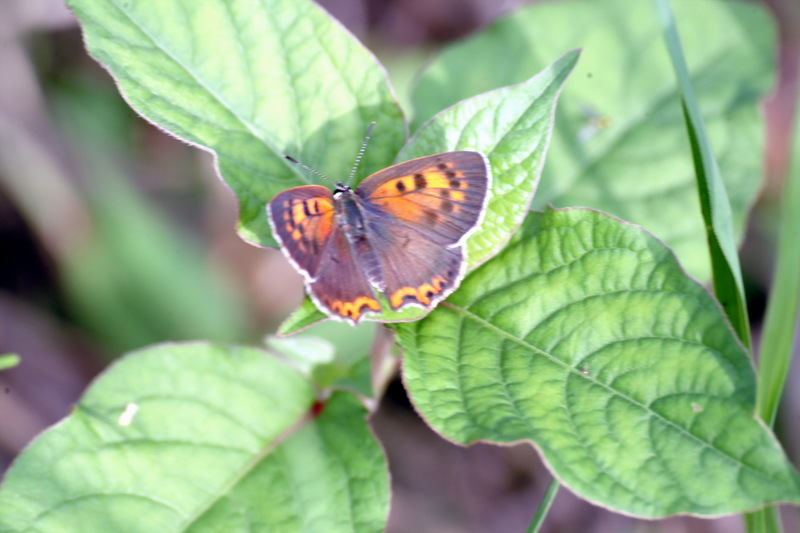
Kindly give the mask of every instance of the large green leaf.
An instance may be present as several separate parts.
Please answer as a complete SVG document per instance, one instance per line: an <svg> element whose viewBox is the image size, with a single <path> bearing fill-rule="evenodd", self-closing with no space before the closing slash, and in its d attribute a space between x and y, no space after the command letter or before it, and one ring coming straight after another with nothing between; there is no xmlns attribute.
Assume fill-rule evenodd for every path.
<svg viewBox="0 0 800 533"><path fill-rule="evenodd" d="M465 97L522 80L545 65L550 58L576 47L583 47L583 56L560 100L552 144L534 206L591 206L643 225L670 245L690 273L706 280L709 275L708 253L678 90L653 5L648 2L578 0L537 4L516 12L472 38L449 48L425 71L413 96L417 125L441 109ZM676 0L673 4L690 75L730 198L737 238L741 236L746 214L760 184L763 132L757 104L772 84L774 36L769 15L758 5L734 1Z"/></svg>
<svg viewBox="0 0 800 533"><path fill-rule="evenodd" d="M366 410L350 394L334 393L317 416L313 388L300 374L260 350L199 344L159 346L125 357L97 380L67 419L38 438L14 463L0 489L0 532L66 533L248 531L347 532L382 531L388 510L388 477L382 451L365 424Z"/></svg>
<svg viewBox="0 0 800 533"><path fill-rule="evenodd" d="M431 426L450 439L463 443L479 440L510 443L527 439L536 445L559 480L582 497L619 511L649 518L684 512L706 516L744 511L777 501L800 502L800 479L765 426L754 415L755 381L750 359L725 320L718 305L697 282L686 276L667 247L639 228L591 210L569 209L531 214L508 247L469 276L455 295L421 321L396 326L404 353L405 379L412 401Z"/></svg>
<svg viewBox="0 0 800 533"><path fill-rule="evenodd" d="M389 164L405 140L405 124L382 68L366 49L316 5L306 0L207 0L199 3L182 0L68 0L68 4L81 21L88 50L112 73L129 103L147 119L184 140L215 152L220 173L240 201L240 233L254 243L273 245L264 207L276 192L313 180L305 171L284 161L281 156L286 153L336 178L346 178L368 122L377 121L380 127L361 168L368 174Z"/></svg>

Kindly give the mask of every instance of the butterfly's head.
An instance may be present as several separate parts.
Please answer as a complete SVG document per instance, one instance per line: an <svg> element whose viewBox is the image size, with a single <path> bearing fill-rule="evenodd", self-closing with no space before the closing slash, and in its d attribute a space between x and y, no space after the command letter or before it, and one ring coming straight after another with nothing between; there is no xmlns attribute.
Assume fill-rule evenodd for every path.
<svg viewBox="0 0 800 533"><path fill-rule="evenodd" d="M335 190L334 188L333 195L334 199L338 199L351 193L353 191L349 185L346 185L341 181L336 183Z"/></svg>

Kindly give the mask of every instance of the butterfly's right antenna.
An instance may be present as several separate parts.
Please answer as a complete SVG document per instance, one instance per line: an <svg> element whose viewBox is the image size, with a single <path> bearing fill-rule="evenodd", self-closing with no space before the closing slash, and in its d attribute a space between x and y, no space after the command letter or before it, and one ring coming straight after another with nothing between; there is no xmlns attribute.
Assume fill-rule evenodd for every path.
<svg viewBox="0 0 800 533"><path fill-rule="evenodd" d="M332 185L337 186L337 184L327 176L320 172L298 161L292 157L287 155L283 155L283 159L284 158L293 163L307 170L320 176L332 184Z"/></svg>
<svg viewBox="0 0 800 533"><path fill-rule="evenodd" d="M361 147L358 153L353 167L350 174L348 181L348 185L351 184L364 153L373 131L376 122L372 121L368 127L368 129Z"/></svg>

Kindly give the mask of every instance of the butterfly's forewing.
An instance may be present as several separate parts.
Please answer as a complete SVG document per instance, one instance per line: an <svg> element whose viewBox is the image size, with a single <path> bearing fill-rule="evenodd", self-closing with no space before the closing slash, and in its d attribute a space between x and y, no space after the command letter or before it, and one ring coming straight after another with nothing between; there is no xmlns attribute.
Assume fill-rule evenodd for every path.
<svg viewBox="0 0 800 533"><path fill-rule="evenodd" d="M367 312L378 312L380 307L372 289L358 265L342 229L336 225L334 200L329 190L322 186L311 185L293 188L276 195L270 203L268 213L274 234L284 252L295 266L304 276L311 295L318 307L334 318L355 323Z"/></svg>
<svg viewBox="0 0 800 533"><path fill-rule="evenodd" d="M381 171L367 178L356 191L362 200L363 212L368 231L368 238L381 265L383 291L394 310L409 305L430 308L456 288L464 274L464 253L461 242L479 222L486 203L491 177L486 159L480 153L463 151L438 154L405 162Z"/></svg>
<svg viewBox="0 0 800 533"><path fill-rule="evenodd" d="M269 204L269 217L274 235L281 245L283 251L308 281L316 277L323 250L328 244L329 238L335 227L333 198L329 190L324 187L316 185L309 185L294 188L284 191L275 196Z"/></svg>
<svg viewBox="0 0 800 533"><path fill-rule="evenodd" d="M458 151L438 154L407 161L380 171L367 178L357 189L357 194L367 203L378 208L398 222L423 231L432 240L438 244L446 246L461 242L479 221L485 206L490 180L490 173L487 159L480 152Z"/></svg>

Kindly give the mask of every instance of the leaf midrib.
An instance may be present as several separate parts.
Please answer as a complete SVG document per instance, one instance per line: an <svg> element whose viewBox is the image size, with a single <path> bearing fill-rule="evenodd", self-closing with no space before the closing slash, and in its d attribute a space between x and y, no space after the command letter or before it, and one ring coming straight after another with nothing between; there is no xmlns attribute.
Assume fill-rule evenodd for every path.
<svg viewBox="0 0 800 533"><path fill-rule="evenodd" d="M672 427L689 439L695 441L718 454L740 468L745 469L760 477L785 486L783 479L779 481L767 476L762 472L742 462L738 459L711 445L672 421L667 419L636 400L589 375L584 375L577 369L567 364L557 357L509 333L465 308L445 301L442 306L455 312L504 338L513 342L528 350L544 357L572 373L584 379L590 380L595 384L607 390L611 394L627 401L666 425Z"/></svg>

